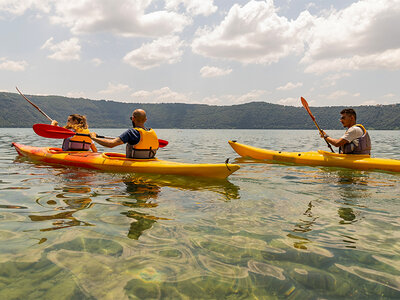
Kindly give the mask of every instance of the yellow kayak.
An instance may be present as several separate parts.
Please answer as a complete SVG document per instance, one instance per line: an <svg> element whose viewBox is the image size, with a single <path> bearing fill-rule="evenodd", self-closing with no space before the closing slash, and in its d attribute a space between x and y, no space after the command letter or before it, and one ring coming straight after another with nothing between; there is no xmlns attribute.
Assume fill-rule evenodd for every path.
<svg viewBox="0 0 400 300"><path fill-rule="evenodd" d="M18 153L23 156L28 157L33 160L53 164L58 164L93 169L122 173L146 173L161 174L205 177L218 178L226 178L241 167L236 164L220 163L222 164L196 164L182 163L160 160L156 158L152 159L130 159L125 157L125 154L115 153L105 153L85 151L63 151L59 148L37 147L23 145L16 143L12 143Z"/></svg>
<svg viewBox="0 0 400 300"><path fill-rule="evenodd" d="M307 152L290 152L276 151L259 148L254 147L238 143L235 141L228 141L231 146L240 156L263 160L269 160L279 162L289 163L313 166L318 166L339 167L364 170L380 170L396 172L400 172L400 160L377 158L373 158L369 155L338 154L320 150Z"/></svg>

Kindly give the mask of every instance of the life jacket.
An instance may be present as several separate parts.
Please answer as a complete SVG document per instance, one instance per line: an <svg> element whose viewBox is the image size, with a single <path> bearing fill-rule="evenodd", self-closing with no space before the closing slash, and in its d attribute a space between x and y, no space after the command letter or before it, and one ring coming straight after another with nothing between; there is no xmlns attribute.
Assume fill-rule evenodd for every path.
<svg viewBox="0 0 400 300"><path fill-rule="evenodd" d="M64 139L62 147L63 151L86 151L90 150L90 148L92 141L90 137L86 136L82 136L74 135L74 136ZM78 133L88 134L91 132L87 129L79 129L75 131Z"/></svg>
<svg viewBox="0 0 400 300"><path fill-rule="evenodd" d="M147 159L154 158L157 151L159 147L159 144L157 136L154 130L150 128L146 129L137 127L134 128L139 131L140 135L140 141L136 145L132 145L128 143L126 145L126 157L128 158Z"/></svg>
<svg viewBox="0 0 400 300"><path fill-rule="evenodd" d="M363 135L355 140L358 140L358 145L353 141L344 145L339 148L340 152L344 154L366 154L370 155L371 149L371 142L370 137L364 126L360 124L353 125L360 127L363 131Z"/></svg>

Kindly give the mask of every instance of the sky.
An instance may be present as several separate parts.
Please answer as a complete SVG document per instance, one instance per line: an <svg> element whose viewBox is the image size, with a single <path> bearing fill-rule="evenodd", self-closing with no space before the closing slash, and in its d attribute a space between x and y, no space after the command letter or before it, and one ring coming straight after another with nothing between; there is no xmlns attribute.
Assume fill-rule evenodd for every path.
<svg viewBox="0 0 400 300"><path fill-rule="evenodd" d="M16 92L15 86L27 95L55 95L134 103L191 103L215 105L234 105L257 101L301 107L300 96L304 97L311 106L350 106L400 103L400 0L316 0L312 1L298 0L235 1L219 0L0 0L0 91Z"/></svg>

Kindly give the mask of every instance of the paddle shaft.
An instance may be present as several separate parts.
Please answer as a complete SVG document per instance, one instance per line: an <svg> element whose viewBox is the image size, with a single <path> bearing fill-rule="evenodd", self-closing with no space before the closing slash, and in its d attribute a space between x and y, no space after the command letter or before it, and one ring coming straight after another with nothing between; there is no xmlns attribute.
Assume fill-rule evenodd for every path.
<svg viewBox="0 0 400 300"><path fill-rule="evenodd" d="M302 97L301 96L301 101L304 107L310 116L320 133L323 137L328 146L332 152L333 153L335 153L329 142L328 142L326 138L323 134L323 132L317 123L314 116L312 114L310 109L309 108L307 101Z"/></svg>
<svg viewBox="0 0 400 300"><path fill-rule="evenodd" d="M159 139L160 147L165 147L168 143L167 141ZM114 139L114 137L110 137L98 135L96 133L96 137L98 138L113 139ZM76 133L73 135L82 136L86 136L90 137L90 134Z"/></svg>
<svg viewBox="0 0 400 300"><path fill-rule="evenodd" d="M98 138L113 139L115 138L113 137L109 137L98 135L96 133L96 137ZM82 136L86 136L90 137L90 134L76 133L73 135Z"/></svg>
<svg viewBox="0 0 400 300"><path fill-rule="evenodd" d="M36 105L32 102L24 95L22 93L18 88L17 86L16 89L23 98L27 101L33 106L41 113L50 121L52 122L53 120Z"/></svg>

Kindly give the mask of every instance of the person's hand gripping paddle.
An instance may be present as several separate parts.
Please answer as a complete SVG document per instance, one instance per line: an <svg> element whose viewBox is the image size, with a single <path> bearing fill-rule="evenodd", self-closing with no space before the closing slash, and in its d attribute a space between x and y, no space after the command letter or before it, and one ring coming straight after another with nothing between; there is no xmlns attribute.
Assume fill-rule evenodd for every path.
<svg viewBox="0 0 400 300"><path fill-rule="evenodd" d="M316 122L315 118L312 114L310 110L309 106L306 100L302 97L301 96L301 101L303 106L306 110L310 116L314 123L318 129L321 135L322 136L323 136L323 132ZM324 137L324 139L326 142L328 146L332 152L333 153L335 153L328 141L327 142L326 137Z"/></svg>

